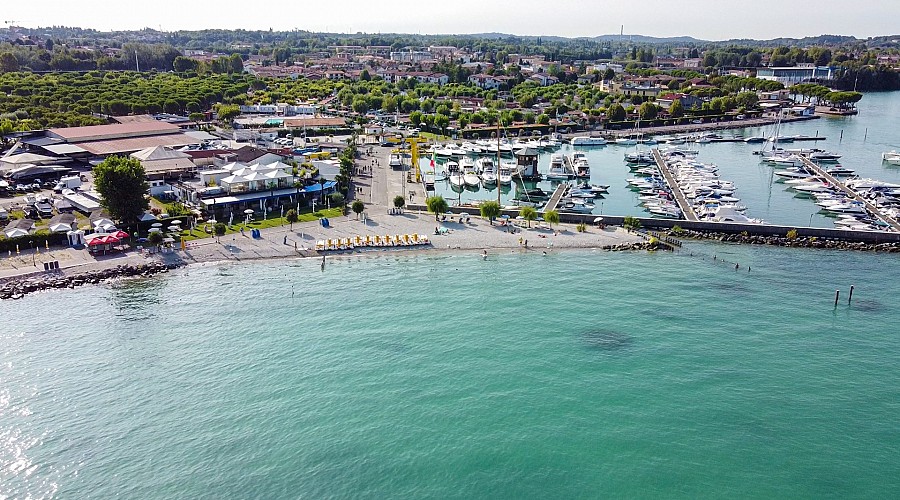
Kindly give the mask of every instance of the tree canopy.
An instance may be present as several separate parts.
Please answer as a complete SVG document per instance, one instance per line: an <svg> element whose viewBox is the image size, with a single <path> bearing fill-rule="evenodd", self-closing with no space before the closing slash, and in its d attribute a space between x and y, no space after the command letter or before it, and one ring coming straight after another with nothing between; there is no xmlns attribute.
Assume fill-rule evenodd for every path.
<svg viewBox="0 0 900 500"><path fill-rule="evenodd" d="M125 224L135 224L149 207L149 200L146 196L149 188L145 175L145 171L139 160L117 156L111 156L93 168L94 184L101 197L100 205L107 210L112 218Z"/></svg>

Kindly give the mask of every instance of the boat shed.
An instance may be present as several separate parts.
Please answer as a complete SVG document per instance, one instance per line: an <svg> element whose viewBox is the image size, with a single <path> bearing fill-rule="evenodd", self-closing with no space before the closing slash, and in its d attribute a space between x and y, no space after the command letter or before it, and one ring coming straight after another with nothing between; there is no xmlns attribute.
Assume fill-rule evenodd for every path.
<svg viewBox="0 0 900 500"><path fill-rule="evenodd" d="M533 148L527 147L515 152L517 163L522 174L522 178L526 180L539 180L541 176L538 170L538 158L539 152Z"/></svg>

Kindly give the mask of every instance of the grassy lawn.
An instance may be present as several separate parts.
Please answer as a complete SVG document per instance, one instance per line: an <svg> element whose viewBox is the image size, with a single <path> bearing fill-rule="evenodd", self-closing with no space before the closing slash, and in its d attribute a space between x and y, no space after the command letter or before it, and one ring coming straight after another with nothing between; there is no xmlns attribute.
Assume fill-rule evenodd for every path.
<svg viewBox="0 0 900 500"><path fill-rule="evenodd" d="M226 235L235 233L239 233L242 226L247 232L251 229L262 229L290 225L284 217L271 217L265 220L255 220L246 225L238 223L226 228ZM342 216L341 208L331 208L322 210L312 213L306 212L298 215L298 223L315 221L323 217L334 218ZM186 229L180 234L184 237L185 241L189 241L206 238L210 238L215 235L203 232L206 224L199 224L197 229L192 232Z"/></svg>

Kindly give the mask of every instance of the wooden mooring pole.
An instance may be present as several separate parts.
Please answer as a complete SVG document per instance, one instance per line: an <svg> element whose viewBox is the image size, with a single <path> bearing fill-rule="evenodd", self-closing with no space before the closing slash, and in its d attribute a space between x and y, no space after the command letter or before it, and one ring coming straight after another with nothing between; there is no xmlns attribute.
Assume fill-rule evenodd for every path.
<svg viewBox="0 0 900 500"><path fill-rule="evenodd" d="M834 303L834 307L836 308L838 303L840 294L840 290L836 290Z"/></svg>

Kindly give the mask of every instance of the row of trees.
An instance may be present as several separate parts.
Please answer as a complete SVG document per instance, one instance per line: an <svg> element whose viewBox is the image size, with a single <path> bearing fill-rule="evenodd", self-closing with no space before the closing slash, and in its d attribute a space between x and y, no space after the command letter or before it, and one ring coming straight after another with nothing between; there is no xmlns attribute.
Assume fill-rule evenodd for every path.
<svg viewBox="0 0 900 500"><path fill-rule="evenodd" d="M239 96L246 96L252 77L248 75L213 75L186 77L168 73L104 72L95 71L83 74L67 73L42 75L21 72L0 74L0 120L8 119L14 129L27 129L98 124L106 121L92 114L120 115L167 112L187 115L207 111L217 103Z"/></svg>

